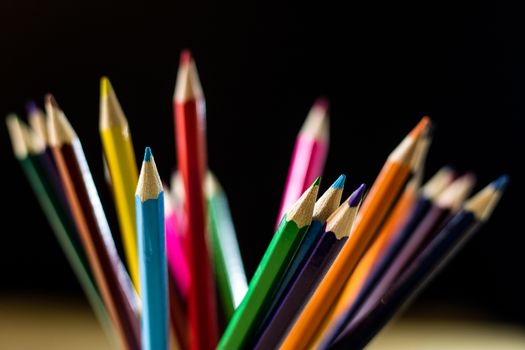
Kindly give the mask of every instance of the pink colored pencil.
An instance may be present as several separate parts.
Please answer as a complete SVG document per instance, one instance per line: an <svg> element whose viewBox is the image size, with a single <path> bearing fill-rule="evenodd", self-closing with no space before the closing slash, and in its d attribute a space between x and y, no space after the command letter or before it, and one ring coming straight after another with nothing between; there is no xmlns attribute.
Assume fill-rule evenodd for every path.
<svg viewBox="0 0 525 350"><path fill-rule="evenodd" d="M178 221L176 212L172 211L167 214L165 220L166 242L167 255L170 274L172 275L178 290L185 301L187 299L190 283L190 277L187 259L184 249L183 238L178 230Z"/></svg>
<svg viewBox="0 0 525 350"><path fill-rule="evenodd" d="M301 195L317 177L321 176L323 171L326 158L328 151L329 139L328 101L325 98L320 98L315 101L297 137L287 178L285 190L282 200L276 225L278 226L283 216L289 208Z"/></svg>

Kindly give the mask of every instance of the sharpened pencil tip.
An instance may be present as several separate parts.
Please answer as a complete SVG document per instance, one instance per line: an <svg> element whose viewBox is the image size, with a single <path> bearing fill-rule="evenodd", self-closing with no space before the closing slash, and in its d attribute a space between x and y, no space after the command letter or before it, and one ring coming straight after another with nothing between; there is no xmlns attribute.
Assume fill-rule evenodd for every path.
<svg viewBox="0 0 525 350"><path fill-rule="evenodd" d="M180 63L181 65L185 65L190 63L192 59L192 55L190 51L191 50L185 49L181 52L180 59Z"/></svg>
<svg viewBox="0 0 525 350"><path fill-rule="evenodd" d="M45 100L46 104L48 104L54 108L60 109L57 102L52 94L49 93L45 95Z"/></svg>
<svg viewBox="0 0 525 350"><path fill-rule="evenodd" d="M428 116L424 116L414 128L410 133L410 136L414 139L419 138L424 131L429 127L430 122L431 122L429 117Z"/></svg>
<svg viewBox="0 0 525 350"><path fill-rule="evenodd" d="M363 197L366 190L366 184L363 183L352 193L348 201L348 205L351 207L357 207L361 201Z"/></svg>
<svg viewBox="0 0 525 350"><path fill-rule="evenodd" d="M328 110L329 106L329 102L327 98L323 97L318 97L314 103L314 107L316 107L325 110L325 111Z"/></svg>
<svg viewBox="0 0 525 350"><path fill-rule="evenodd" d="M319 175L319 178L318 176L312 185L312 187L315 186L319 186L320 184L321 178Z"/></svg>
<svg viewBox="0 0 525 350"><path fill-rule="evenodd" d="M151 157L152 157L152 153L150 147L146 147L144 157L144 161L146 162L150 161Z"/></svg>
<svg viewBox="0 0 525 350"><path fill-rule="evenodd" d="M507 186L509 181L509 176L505 174L503 175L500 176L500 177L493 181L492 185L495 189L499 191L503 191Z"/></svg>
<svg viewBox="0 0 525 350"><path fill-rule="evenodd" d="M38 108L35 102L31 100L26 103L26 111L29 117L35 116L34 115L37 111L38 113Z"/></svg>
<svg viewBox="0 0 525 350"><path fill-rule="evenodd" d="M108 96L109 90L109 80L106 76L102 76L100 82L100 93L102 98L104 98Z"/></svg>
<svg viewBox="0 0 525 350"><path fill-rule="evenodd" d="M337 180L333 183L331 187L337 189L343 189L344 187L346 176L343 174L339 176Z"/></svg>

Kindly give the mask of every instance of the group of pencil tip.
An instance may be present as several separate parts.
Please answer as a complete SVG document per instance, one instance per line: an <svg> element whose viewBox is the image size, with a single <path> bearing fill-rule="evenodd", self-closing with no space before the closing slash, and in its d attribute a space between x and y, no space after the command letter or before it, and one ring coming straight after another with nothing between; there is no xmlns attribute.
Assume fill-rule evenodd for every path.
<svg viewBox="0 0 525 350"><path fill-rule="evenodd" d="M323 97L315 101L296 139L285 184L274 233L249 284L225 190L207 166L206 115L204 94L192 54L186 50L181 55L173 102L177 165L167 186L161 181L151 149L146 146L140 172L131 137L132 130L109 79L101 78L99 129L103 152L103 165L118 221L118 234L111 230L78 135L52 95L45 95L43 112L34 101L27 104L28 124L12 113L6 118L14 152L96 316L109 339L122 349L236 350L241 349L359 349L365 346L399 310L422 289L492 214L508 182L508 177L503 175L473 195L475 176L471 173L460 174L450 167L444 167L425 182L425 161L433 136L432 121L424 116L390 154L370 188L363 184L354 187L343 201L346 176L341 175L321 193L321 179L329 149L329 105ZM122 242L124 259L120 256L115 240L118 235Z"/></svg>

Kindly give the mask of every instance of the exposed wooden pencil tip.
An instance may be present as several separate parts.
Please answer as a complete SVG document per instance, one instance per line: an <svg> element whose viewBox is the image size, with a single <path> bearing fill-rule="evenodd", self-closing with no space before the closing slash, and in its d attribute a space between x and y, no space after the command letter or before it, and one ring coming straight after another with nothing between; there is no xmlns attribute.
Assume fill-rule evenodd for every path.
<svg viewBox="0 0 525 350"><path fill-rule="evenodd" d="M28 153L27 145L25 143L21 127L19 118L14 114L9 114L6 119L7 126L9 135L11 140L14 155L18 159L22 159L26 157Z"/></svg>
<svg viewBox="0 0 525 350"><path fill-rule="evenodd" d="M184 50L181 54L181 57L177 77L174 95L174 100L177 102L188 102L186 101L201 99L203 96L202 88L196 66L191 54L188 50Z"/></svg>
<svg viewBox="0 0 525 350"><path fill-rule="evenodd" d="M108 78L106 76L102 76L100 82L100 90L101 98L107 98L109 93L110 86L110 82Z"/></svg>
<svg viewBox="0 0 525 350"><path fill-rule="evenodd" d="M78 137L75 132L54 98L51 94L47 94L45 99L46 103L46 111L48 115L47 125L49 140L49 145L59 147L66 143L70 143Z"/></svg>
<svg viewBox="0 0 525 350"><path fill-rule="evenodd" d="M192 55L190 50L189 49L185 49L181 52L180 59L180 65L185 65L189 64L192 60Z"/></svg>
<svg viewBox="0 0 525 350"><path fill-rule="evenodd" d="M217 193L222 191L221 187L215 175L210 171L208 171L206 175L205 182L206 195L210 197Z"/></svg>
<svg viewBox="0 0 525 350"><path fill-rule="evenodd" d="M454 170L450 166L445 166L437 172L425 183L421 189L421 192L423 196L433 201L453 180L456 175Z"/></svg>
<svg viewBox="0 0 525 350"><path fill-rule="evenodd" d="M416 139L420 137L426 130L430 125L431 120L428 116L424 116L414 128L410 133L409 136L414 139Z"/></svg>
<svg viewBox="0 0 525 350"><path fill-rule="evenodd" d="M116 126L123 128L128 128L128 123L111 83L108 77L102 76L100 83L100 107L99 130L106 130Z"/></svg>
<svg viewBox="0 0 525 350"><path fill-rule="evenodd" d="M150 147L146 147L144 158L138 181L136 192L136 196L140 198L141 202L151 199L157 199L163 191L163 187L156 166Z"/></svg>
<svg viewBox="0 0 525 350"><path fill-rule="evenodd" d="M357 208L361 202L366 188L366 184L361 184L359 188L353 192L349 199L340 205L327 219L326 230L334 233L337 239L340 239L349 235L357 212Z"/></svg>
<svg viewBox="0 0 525 350"><path fill-rule="evenodd" d="M300 134L307 136L311 138L316 139L328 140L329 136L328 104L327 100L317 99L313 105L310 110L300 131Z"/></svg>
<svg viewBox="0 0 525 350"><path fill-rule="evenodd" d="M508 183L508 176L503 175L488 185L476 194L465 203L464 209L472 212L477 219L481 221L486 221L491 215L499 201Z"/></svg>
<svg viewBox="0 0 525 350"><path fill-rule="evenodd" d="M288 211L285 215L287 221L294 221L300 229L301 228L310 224L312 220L313 212L319 188L320 178L319 176L314 182L301 196L293 205Z"/></svg>
<svg viewBox="0 0 525 350"><path fill-rule="evenodd" d="M53 107L54 108L58 109L60 108L53 95L49 93L45 95L45 100L46 106L49 105Z"/></svg>
<svg viewBox="0 0 525 350"><path fill-rule="evenodd" d="M458 178L449 185L440 193L436 199L436 204L442 208L447 208L454 213L459 210L470 193L475 184L476 180L475 174L468 173Z"/></svg>

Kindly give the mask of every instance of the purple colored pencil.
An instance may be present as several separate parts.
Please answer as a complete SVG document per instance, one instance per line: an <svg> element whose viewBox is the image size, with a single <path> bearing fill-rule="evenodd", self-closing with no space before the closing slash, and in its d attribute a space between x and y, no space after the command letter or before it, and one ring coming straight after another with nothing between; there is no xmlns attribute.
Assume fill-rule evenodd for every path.
<svg viewBox="0 0 525 350"><path fill-rule="evenodd" d="M292 284L288 292L284 297L259 338L256 342L255 349L259 350L276 348L284 336L287 332L288 327L292 325L293 321L301 307L307 300L334 260L348 238L353 223L360 203L365 191L365 186L363 183L327 220L325 232L321 236L319 240L308 259Z"/></svg>
<svg viewBox="0 0 525 350"><path fill-rule="evenodd" d="M470 192L475 182L475 177L471 174L467 174L457 179L432 201L431 207L421 220L397 254L392 260L375 285L360 298L363 301L361 306L356 305L356 311L359 310L354 318L348 325L341 334L341 337L348 332L357 324L366 318L375 305L389 289L404 270L414 258L418 252L424 249L425 243L431 239L433 235L437 233L460 208L463 202Z"/></svg>

